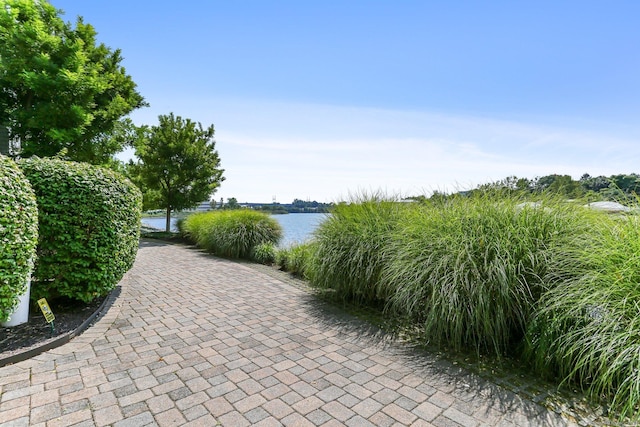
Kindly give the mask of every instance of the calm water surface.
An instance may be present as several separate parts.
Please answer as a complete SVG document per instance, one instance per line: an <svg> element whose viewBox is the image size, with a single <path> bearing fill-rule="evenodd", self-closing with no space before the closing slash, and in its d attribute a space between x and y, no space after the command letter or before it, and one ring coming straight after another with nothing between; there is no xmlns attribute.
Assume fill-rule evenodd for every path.
<svg viewBox="0 0 640 427"><path fill-rule="evenodd" d="M291 213L293 214L273 215L273 216L281 225L283 229L283 238L280 243L279 247L288 247L297 243L302 243L309 239L314 231L323 219L327 218L327 214L313 213Z"/></svg>
<svg viewBox="0 0 640 427"><path fill-rule="evenodd" d="M273 218L277 220L281 225L283 229L283 238L280 243L279 247L288 247L294 244L303 242L309 239L314 231L327 214L305 213L300 214L292 213L294 214L273 215ZM142 217L142 223L148 226L159 229L164 230L166 219L155 217ZM171 218L171 230L177 232L176 222L177 218Z"/></svg>
<svg viewBox="0 0 640 427"><path fill-rule="evenodd" d="M164 232L166 223L166 218L162 217L142 217L141 220L142 224L158 229L163 230ZM171 218L171 231L176 232L178 231L176 226L177 218Z"/></svg>

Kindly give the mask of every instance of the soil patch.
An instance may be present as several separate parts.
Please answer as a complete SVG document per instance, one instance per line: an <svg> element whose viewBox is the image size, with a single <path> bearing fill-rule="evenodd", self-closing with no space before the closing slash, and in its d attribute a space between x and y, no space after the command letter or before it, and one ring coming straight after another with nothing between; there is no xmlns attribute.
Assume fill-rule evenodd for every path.
<svg viewBox="0 0 640 427"><path fill-rule="evenodd" d="M96 299L88 304L66 298L59 298L48 302L55 317L53 330L46 321L38 305L32 301L28 322L17 326L9 327L0 327L0 360L25 352L38 347L76 330L100 308L107 296Z"/></svg>

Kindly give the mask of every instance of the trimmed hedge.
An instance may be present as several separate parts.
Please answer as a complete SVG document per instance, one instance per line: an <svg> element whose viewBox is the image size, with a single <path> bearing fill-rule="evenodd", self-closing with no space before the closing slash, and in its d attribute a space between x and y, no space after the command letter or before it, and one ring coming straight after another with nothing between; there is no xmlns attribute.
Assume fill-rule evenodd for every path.
<svg viewBox="0 0 640 427"><path fill-rule="evenodd" d="M35 257L38 234L38 214L35 195L28 181L13 160L0 154L0 321L6 321L14 310L18 302L18 297L26 291L26 285L32 270Z"/></svg>
<svg viewBox="0 0 640 427"><path fill-rule="evenodd" d="M29 158L18 163L32 185L37 197L40 233L31 295L33 299L63 296L87 302L104 295L114 288L134 262L138 247L142 201L142 196L137 187L124 177L112 171L87 164L51 159Z"/></svg>

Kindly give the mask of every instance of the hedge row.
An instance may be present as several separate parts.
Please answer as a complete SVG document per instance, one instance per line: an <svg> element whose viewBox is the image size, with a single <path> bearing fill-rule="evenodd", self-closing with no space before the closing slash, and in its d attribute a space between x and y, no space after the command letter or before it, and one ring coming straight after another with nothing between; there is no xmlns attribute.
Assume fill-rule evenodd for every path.
<svg viewBox="0 0 640 427"><path fill-rule="evenodd" d="M32 158L16 162L0 155L0 321L6 320L14 309L21 294L25 291L28 278L32 277L31 298L35 300L43 297L53 299L62 296L86 302L105 295L119 282L126 271L132 266L138 247L142 198L140 191L127 179L109 170L85 164L52 159Z"/></svg>
<svg viewBox="0 0 640 427"><path fill-rule="evenodd" d="M31 294L34 299L43 297L52 298L63 296L86 302L107 294L120 280L124 274L132 265L136 255L138 246L142 200L141 192L129 180L109 170L91 165L52 159L29 158L18 163L35 192L38 204L39 239Z"/></svg>
<svg viewBox="0 0 640 427"><path fill-rule="evenodd" d="M0 155L0 321L6 321L18 303L18 297L26 291L26 284L32 270L38 236L38 214L35 195L28 181L14 162L7 157Z"/></svg>

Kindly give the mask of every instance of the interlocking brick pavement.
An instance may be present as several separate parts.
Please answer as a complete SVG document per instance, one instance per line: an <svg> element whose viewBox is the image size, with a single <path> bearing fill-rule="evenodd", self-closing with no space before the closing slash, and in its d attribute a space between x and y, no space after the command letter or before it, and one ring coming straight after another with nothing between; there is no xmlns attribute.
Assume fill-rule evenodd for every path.
<svg viewBox="0 0 640 427"><path fill-rule="evenodd" d="M69 343L23 362L0 368L0 426L215 426L563 426L572 424L552 411L428 354L418 354L384 338L371 327L318 301L310 292L248 266L212 257L190 247L142 240L135 264L122 281L122 292L106 314L94 325Z"/></svg>

